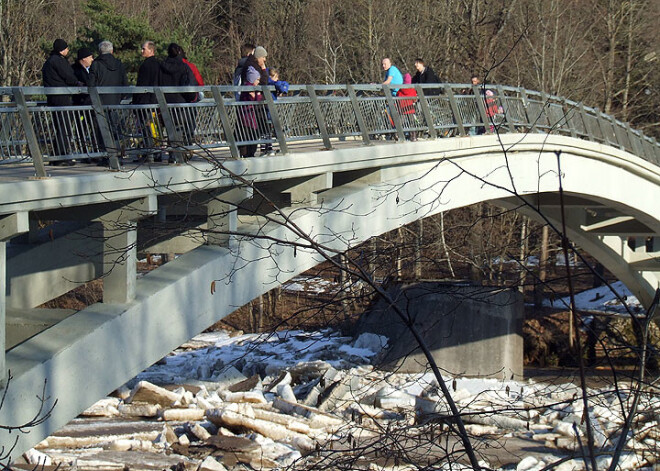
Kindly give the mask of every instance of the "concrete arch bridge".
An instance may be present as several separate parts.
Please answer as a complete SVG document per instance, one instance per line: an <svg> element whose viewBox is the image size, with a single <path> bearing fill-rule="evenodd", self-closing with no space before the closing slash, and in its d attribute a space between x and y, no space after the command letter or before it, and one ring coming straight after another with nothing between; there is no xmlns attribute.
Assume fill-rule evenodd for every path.
<svg viewBox="0 0 660 471"><path fill-rule="evenodd" d="M274 99L266 89L261 103L235 101L233 87L201 87L206 99L193 104L168 104L164 95L180 89L0 89L5 98L0 109L0 322L3 328L2 373L12 372L0 416L0 425L20 425L36 415L45 379L48 402L59 401L49 417L25 434L0 432L0 442L7 450L20 438L12 453L15 457L176 347L252 299L321 262L322 256L305 246L312 240L334 253L411 222L447 210L486 201L560 225L559 184L563 186L568 236L618 276L647 307L660 281L660 148L656 142L607 115L566 99L512 87L493 86L494 96L463 84L444 84L430 88L416 87L417 97L396 98L387 86L293 86L293 95ZM78 311L39 308L44 303L88 281L103 276L103 301ZM136 271L137 252L179 253L176 259L139 278ZM103 105L104 93L155 93L158 102L151 105ZM89 93L93 105L52 108L38 100L47 94ZM240 158L242 148L262 145L276 156ZM168 152L176 163L149 162L148 156ZM96 166L93 159L107 158L109 168ZM46 164L76 160L75 166Z"/></svg>

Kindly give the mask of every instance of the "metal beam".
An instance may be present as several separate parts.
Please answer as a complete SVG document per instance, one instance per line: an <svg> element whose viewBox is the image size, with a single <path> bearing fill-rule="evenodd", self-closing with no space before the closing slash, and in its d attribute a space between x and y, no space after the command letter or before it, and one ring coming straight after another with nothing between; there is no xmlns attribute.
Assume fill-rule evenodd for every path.
<svg viewBox="0 0 660 471"><path fill-rule="evenodd" d="M583 231L599 235L610 235L633 236L653 236L654 232L645 225L631 216L620 216L587 225L582 225L581 227Z"/></svg>

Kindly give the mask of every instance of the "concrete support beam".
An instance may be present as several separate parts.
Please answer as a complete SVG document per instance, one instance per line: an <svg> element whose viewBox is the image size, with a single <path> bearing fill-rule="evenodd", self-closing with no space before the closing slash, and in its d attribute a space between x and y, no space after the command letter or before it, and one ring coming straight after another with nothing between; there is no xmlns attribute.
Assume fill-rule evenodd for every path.
<svg viewBox="0 0 660 471"><path fill-rule="evenodd" d="M27 212L17 212L9 215L0 219L0 388L4 388L7 376L6 369L5 353L6 347L6 299L7 283L6 240L10 239L19 234L29 231L29 224Z"/></svg>
<svg viewBox="0 0 660 471"><path fill-rule="evenodd" d="M333 184L333 176L331 172L327 172L316 176L293 178L275 182L271 182L263 187L263 192L267 198L281 206L293 206L312 205L317 203L317 193L332 188ZM285 198L280 197L285 194Z"/></svg>
<svg viewBox="0 0 660 471"><path fill-rule="evenodd" d="M11 214L0 219L0 240L6 241L18 235L29 231L29 227L28 212L19 212Z"/></svg>
<svg viewBox="0 0 660 471"><path fill-rule="evenodd" d="M631 216L619 216L588 225L580 226L584 231L595 234L604 235L637 236L650 236L654 235L653 231L645 225Z"/></svg>
<svg viewBox="0 0 660 471"><path fill-rule="evenodd" d="M6 346L6 241L0 241L0 388L4 388L6 380L5 354Z"/></svg>
<svg viewBox="0 0 660 471"><path fill-rule="evenodd" d="M137 261L137 222L127 221L120 226L115 223L104 225L104 244L103 257L104 271L103 282L104 286L103 293L103 302L123 304L133 301L136 293Z"/></svg>
<svg viewBox="0 0 660 471"><path fill-rule="evenodd" d="M103 234L104 246L103 250L104 282L103 303L121 304L130 303L135 299L136 291L137 265L137 219L151 216L157 213L157 199L154 195L146 198L139 199L98 218L103 226Z"/></svg>
<svg viewBox="0 0 660 471"><path fill-rule="evenodd" d="M235 244L238 227L238 206L248 199L252 198L254 189L246 187L239 187L228 190L222 190L215 193L207 204L207 244L229 247Z"/></svg>

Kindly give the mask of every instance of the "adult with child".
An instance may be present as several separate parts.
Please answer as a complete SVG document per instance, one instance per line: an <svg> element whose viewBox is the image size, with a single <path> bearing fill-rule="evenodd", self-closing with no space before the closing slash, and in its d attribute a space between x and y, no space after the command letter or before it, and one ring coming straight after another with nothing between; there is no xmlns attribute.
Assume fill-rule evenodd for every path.
<svg viewBox="0 0 660 471"><path fill-rule="evenodd" d="M268 134L266 113L262 106L247 105L239 107L244 140L258 140L263 136ZM256 86L268 84L269 77L266 67L267 50L261 46L257 46L252 54L248 56L244 65L241 76L241 81L242 85L247 85ZM240 101L258 102L264 99L261 91L243 91L240 95ZM242 157L254 157L257 147L256 143L243 146L240 146L240 152Z"/></svg>

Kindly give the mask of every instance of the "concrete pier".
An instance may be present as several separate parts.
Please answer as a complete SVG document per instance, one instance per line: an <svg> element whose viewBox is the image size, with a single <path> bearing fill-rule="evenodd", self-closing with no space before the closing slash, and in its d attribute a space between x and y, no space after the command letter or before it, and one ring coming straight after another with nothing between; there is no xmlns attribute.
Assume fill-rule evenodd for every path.
<svg viewBox="0 0 660 471"><path fill-rule="evenodd" d="M391 286L388 292L406 318L405 322L383 299L376 302L368 312L364 314L357 327L358 332L372 332L387 336L389 340L388 349L381 360L385 367L400 372L422 372L428 370L428 364L408 325L418 330L427 345L439 367L448 374L504 378L521 378L523 374L523 298L517 290L503 288L453 284L429 281Z"/></svg>

